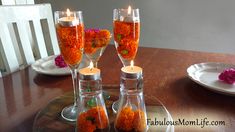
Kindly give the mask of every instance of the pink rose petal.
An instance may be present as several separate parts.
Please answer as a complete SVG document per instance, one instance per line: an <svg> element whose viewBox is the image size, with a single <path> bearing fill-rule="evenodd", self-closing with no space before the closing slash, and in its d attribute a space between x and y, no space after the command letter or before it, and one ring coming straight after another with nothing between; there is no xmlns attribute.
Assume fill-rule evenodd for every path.
<svg viewBox="0 0 235 132"><path fill-rule="evenodd" d="M221 73L220 73L219 77L218 75L219 80L224 81L226 83L231 84L235 83L235 69L233 68L228 68L230 69L226 69Z"/></svg>
<svg viewBox="0 0 235 132"><path fill-rule="evenodd" d="M60 68L68 67L67 66L67 64L65 63L63 58L62 55L58 55L55 59L55 65L59 67Z"/></svg>

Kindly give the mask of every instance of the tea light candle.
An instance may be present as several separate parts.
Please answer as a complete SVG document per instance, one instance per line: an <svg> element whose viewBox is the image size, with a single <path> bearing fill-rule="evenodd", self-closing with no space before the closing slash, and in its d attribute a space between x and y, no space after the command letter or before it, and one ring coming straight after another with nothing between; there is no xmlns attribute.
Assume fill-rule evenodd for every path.
<svg viewBox="0 0 235 132"><path fill-rule="evenodd" d="M96 68L95 69L92 62L90 62L90 65L88 67L80 69L79 72L79 76L81 80L96 80L100 79L100 69Z"/></svg>
<svg viewBox="0 0 235 132"><path fill-rule="evenodd" d="M134 19L132 10L131 6L128 6L127 12L127 16L123 18L125 19L122 21L129 22L134 22Z"/></svg>
<svg viewBox="0 0 235 132"><path fill-rule="evenodd" d="M58 20L58 23L63 26L69 26L67 27L75 26L79 24L79 20L76 18L72 16L71 17L71 13L69 9L67 9L66 13L67 17L63 17Z"/></svg>
<svg viewBox="0 0 235 132"><path fill-rule="evenodd" d="M132 59L131 64L130 66L126 66L122 68L121 69L121 73L123 77L130 78L134 78L132 79L138 78L142 76L142 68L137 66L134 66L134 63Z"/></svg>

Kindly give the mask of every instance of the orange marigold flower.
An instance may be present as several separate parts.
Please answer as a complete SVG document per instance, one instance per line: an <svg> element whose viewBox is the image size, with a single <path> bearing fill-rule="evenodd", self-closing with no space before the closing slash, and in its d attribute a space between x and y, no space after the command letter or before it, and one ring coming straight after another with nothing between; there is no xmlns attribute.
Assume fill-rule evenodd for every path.
<svg viewBox="0 0 235 132"><path fill-rule="evenodd" d="M133 126L135 130L139 132L144 132L142 131L146 130L146 116L144 112L140 110L136 110L134 113L134 117Z"/></svg>
<svg viewBox="0 0 235 132"><path fill-rule="evenodd" d="M114 21L114 32L115 34L119 34L123 36L128 36L130 34L131 30L131 28L129 24L128 23L128 22Z"/></svg>
<svg viewBox="0 0 235 132"><path fill-rule="evenodd" d="M61 49L61 53L63 56L66 63L70 65L74 65L80 63L80 62L82 58L82 51L80 49L70 48L64 47L62 48Z"/></svg>
<svg viewBox="0 0 235 132"><path fill-rule="evenodd" d="M87 111L87 114L92 117L94 118L94 123L97 127L99 129L103 129L108 127L108 118L105 111L103 107L99 106L98 107L94 107L91 109Z"/></svg>
<svg viewBox="0 0 235 132"><path fill-rule="evenodd" d="M82 49L84 45L83 44L84 40L83 39L84 25L82 24L76 25L78 26L68 27L64 27L58 24L56 26L57 30L56 30L57 32L60 49L65 61L68 65L74 65L80 62L82 57Z"/></svg>
<svg viewBox="0 0 235 132"><path fill-rule="evenodd" d="M118 45L118 53L125 59L131 60L131 59L135 58L137 52L139 40L140 24L137 22L128 22L118 21L114 21L114 38L116 43L117 41Z"/></svg>
<svg viewBox="0 0 235 132"><path fill-rule="evenodd" d="M92 54L96 52L97 50L98 49L108 45L111 38L111 35L109 31L105 29L100 29L102 30L96 29L87 29L85 32L85 44L84 49L85 47L85 53L90 54Z"/></svg>
<svg viewBox="0 0 235 132"><path fill-rule="evenodd" d="M86 112L82 113L81 113L78 118L77 122L78 130L80 132L94 132L96 130L96 126L92 124L92 121L88 119L88 116Z"/></svg>
<svg viewBox="0 0 235 132"><path fill-rule="evenodd" d="M123 131L129 131L133 129L133 125L134 113L131 108L132 107L127 107L123 108L119 114L118 113L117 118L115 124L116 128Z"/></svg>
<svg viewBox="0 0 235 132"><path fill-rule="evenodd" d="M141 110L140 109L133 111L131 107L125 107L118 113L117 118L115 122L115 126L118 131L126 131L126 132L130 131L141 132L145 131L147 126L146 125L146 114Z"/></svg>
<svg viewBox="0 0 235 132"><path fill-rule="evenodd" d="M85 52L85 53L90 54L94 53L95 51L96 53L96 46L95 48L93 39L89 38L87 38L85 44L84 48Z"/></svg>
<svg viewBox="0 0 235 132"><path fill-rule="evenodd" d="M131 60L131 59L135 58L137 51L138 47L138 43L136 43L136 41L131 40L127 39L123 39L123 41L122 39L120 45L118 45L118 52L123 58Z"/></svg>
<svg viewBox="0 0 235 132"><path fill-rule="evenodd" d="M110 38L111 36L111 32L110 34L109 30L103 29L99 31L101 32L97 35L99 35L99 37L106 38Z"/></svg>
<svg viewBox="0 0 235 132"><path fill-rule="evenodd" d="M103 129L108 128L109 122L108 123L108 118L104 107L98 106L96 107L94 107L85 112L81 113L78 118L77 125L78 123L78 128L79 132L81 131L82 132L93 132L97 129Z"/></svg>

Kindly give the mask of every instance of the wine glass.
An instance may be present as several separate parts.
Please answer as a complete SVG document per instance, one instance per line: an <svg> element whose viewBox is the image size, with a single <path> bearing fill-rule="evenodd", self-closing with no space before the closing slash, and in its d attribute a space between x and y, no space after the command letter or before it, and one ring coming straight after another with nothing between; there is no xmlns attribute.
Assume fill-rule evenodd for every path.
<svg viewBox="0 0 235 132"><path fill-rule="evenodd" d="M93 62L95 68L99 67L98 66L98 62L103 53L105 49L109 43L112 35L111 34L109 30L105 29L86 29L85 32L85 41L84 50L86 55L89 60ZM110 96L107 92L103 90L103 95L105 100L109 99L110 97Z"/></svg>
<svg viewBox="0 0 235 132"><path fill-rule="evenodd" d="M140 26L139 9L131 9L130 5L128 9L114 9L113 14L113 25L114 39L115 45L118 55L124 66L129 66L131 61L135 58L138 48L140 32Z"/></svg>
<svg viewBox="0 0 235 132"><path fill-rule="evenodd" d="M89 60L93 62L95 68L97 68L98 62L103 53L105 49L109 43L111 38L111 34L108 30L104 29L86 29L85 32L85 42L84 49L85 53Z"/></svg>
<svg viewBox="0 0 235 132"><path fill-rule="evenodd" d="M70 106L66 107L62 110L61 115L65 120L72 121L76 121L77 115L77 106L78 108L77 101L78 97L77 76L77 69L82 59L84 44L84 25L83 21L82 12L80 11L69 11L69 9L66 10L68 11L56 11L54 15L55 15L55 19L56 29L59 45L61 53L65 62L69 67L71 72L74 94L74 104Z"/></svg>
<svg viewBox="0 0 235 132"><path fill-rule="evenodd" d="M130 5L128 8L129 9L114 9L113 12L113 24L114 40L116 49L119 57L124 67L125 66L129 66L133 60L134 60L138 49L140 33L140 24L139 9L131 9ZM119 100L118 100L114 102L112 106L113 111L116 113L118 109Z"/></svg>

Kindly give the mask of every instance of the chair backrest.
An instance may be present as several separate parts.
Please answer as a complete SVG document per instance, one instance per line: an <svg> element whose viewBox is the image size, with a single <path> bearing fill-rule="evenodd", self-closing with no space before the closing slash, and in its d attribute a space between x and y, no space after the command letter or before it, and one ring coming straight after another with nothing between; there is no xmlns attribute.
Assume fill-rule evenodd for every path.
<svg viewBox="0 0 235 132"><path fill-rule="evenodd" d="M2 5L12 5L25 4L34 4L34 0L1 0Z"/></svg>
<svg viewBox="0 0 235 132"><path fill-rule="evenodd" d="M0 4L5 5L11 5L26 4L34 4L34 0L0 0ZM0 77L2 77L1 72L4 72L5 70L2 59L1 58L1 54L0 56L0 71L1 69L0 73ZM9 32L13 32L11 33L9 34L14 34L14 32L13 25L9 25ZM17 56L20 55L18 50L16 50L16 54ZM30 36L29 37L30 40L32 40L32 37L29 33ZM18 45L14 45L14 47L17 47L14 49L17 49ZM31 43L33 47L33 45L35 43ZM29 29L28 29L29 31L31 30ZM22 62L22 60L19 61Z"/></svg>
<svg viewBox="0 0 235 132"><path fill-rule="evenodd" d="M0 51L5 68L5 72L2 72L2 76L7 74L18 70L22 67L32 64L36 60L40 58L46 57L53 54L58 54L60 53L57 40L53 18L51 6L50 4L38 4L30 5L8 5L0 6L0 30L1 28L0 37ZM30 40L30 34L32 37L34 41ZM32 41L34 44L32 47ZM14 32L11 31L14 30Z"/></svg>

